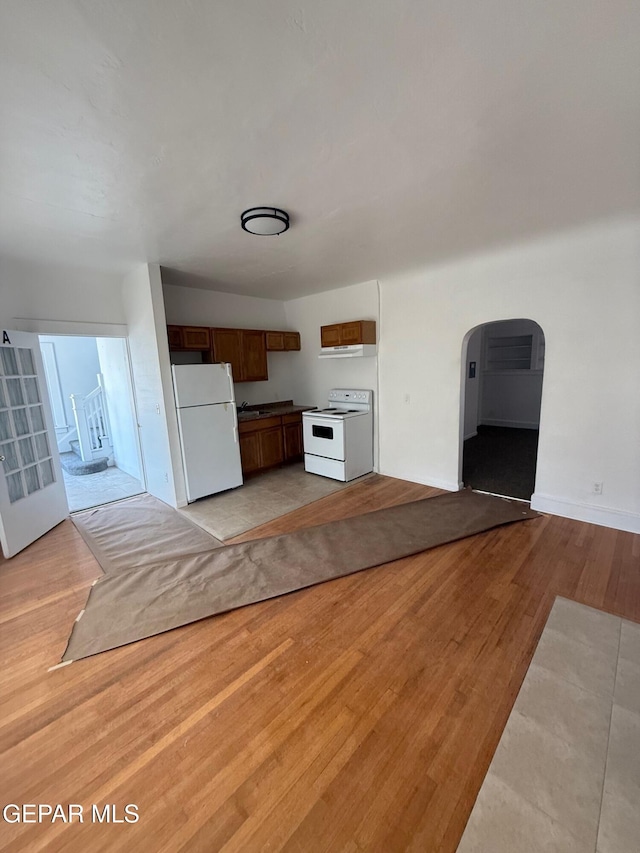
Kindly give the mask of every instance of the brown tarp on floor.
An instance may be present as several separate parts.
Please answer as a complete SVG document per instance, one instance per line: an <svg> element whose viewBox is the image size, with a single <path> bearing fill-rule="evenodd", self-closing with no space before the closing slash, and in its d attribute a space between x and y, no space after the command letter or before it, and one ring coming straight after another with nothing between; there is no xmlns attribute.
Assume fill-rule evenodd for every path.
<svg viewBox="0 0 640 853"><path fill-rule="evenodd" d="M187 554L210 551L223 546L221 542L172 508L150 495L146 494L76 514L71 518L106 574L113 574L182 557Z"/></svg>
<svg viewBox="0 0 640 853"><path fill-rule="evenodd" d="M207 617L409 556L439 545L479 533L494 527L539 516L525 505L465 490L396 506L270 538L255 540L200 553L188 552L182 557L164 558L161 553L156 562L103 577L92 589L82 618L75 623L63 660L75 660L133 642Z"/></svg>

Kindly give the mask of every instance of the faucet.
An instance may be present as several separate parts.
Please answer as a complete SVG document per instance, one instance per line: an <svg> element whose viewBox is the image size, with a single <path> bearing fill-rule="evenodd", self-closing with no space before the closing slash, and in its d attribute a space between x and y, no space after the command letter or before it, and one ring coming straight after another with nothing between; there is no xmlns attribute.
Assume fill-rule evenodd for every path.
<svg viewBox="0 0 640 853"><path fill-rule="evenodd" d="M248 407L248 403L247 401L243 401L240 406L239 409L240 412L244 412L247 407Z"/></svg>

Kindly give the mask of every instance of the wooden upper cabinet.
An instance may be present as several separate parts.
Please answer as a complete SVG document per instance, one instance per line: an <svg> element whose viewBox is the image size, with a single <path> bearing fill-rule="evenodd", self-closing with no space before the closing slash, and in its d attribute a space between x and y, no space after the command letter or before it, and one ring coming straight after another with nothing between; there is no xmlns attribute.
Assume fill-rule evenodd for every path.
<svg viewBox="0 0 640 853"><path fill-rule="evenodd" d="M291 331L272 331L169 325L167 329L170 350L192 350L206 352L205 359L215 363L222 362L231 363L234 382L257 381L268 380L267 351L285 351L300 350L300 333Z"/></svg>
<svg viewBox="0 0 640 853"><path fill-rule="evenodd" d="M284 333L275 331L266 331L265 333L266 347L267 351L284 351L285 347L284 338Z"/></svg>
<svg viewBox="0 0 640 853"><path fill-rule="evenodd" d="M301 349L300 332L288 331L282 332L269 330L265 332L266 346L267 351L293 351Z"/></svg>
<svg viewBox="0 0 640 853"><path fill-rule="evenodd" d="M283 332L284 340L284 347L285 351L297 351L301 350L301 340L299 332Z"/></svg>
<svg viewBox="0 0 640 853"><path fill-rule="evenodd" d="M183 348L193 350L205 351L210 349L210 332L208 327L200 327L182 326Z"/></svg>
<svg viewBox="0 0 640 853"><path fill-rule="evenodd" d="M221 362L229 362L232 366L232 373L234 382L263 381L268 379L267 359L266 354L265 335L264 331L220 328L215 328L211 330L212 342L212 359L214 363Z"/></svg>
<svg viewBox="0 0 640 853"><path fill-rule="evenodd" d="M173 350L183 350L208 351L211 345L209 327L202 327L170 325L167 328L169 348Z"/></svg>
<svg viewBox="0 0 640 853"><path fill-rule="evenodd" d="M325 326L321 326L321 347L341 346L356 344L376 344L376 322L363 320Z"/></svg>
<svg viewBox="0 0 640 853"><path fill-rule="evenodd" d="M168 325L167 329L169 348L170 349L174 350L183 348L183 339L182 328L184 327L173 325Z"/></svg>
<svg viewBox="0 0 640 853"><path fill-rule="evenodd" d="M241 330L242 343L243 361L243 381L262 381L268 379L268 371L265 338L265 332L256 330Z"/></svg>
<svg viewBox="0 0 640 853"><path fill-rule="evenodd" d="M376 344L376 326L375 321L357 321L341 324L341 343L346 345L351 344Z"/></svg>
<svg viewBox="0 0 640 853"><path fill-rule="evenodd" d="M211 329L211 339L212 361L215 363L230 363L232 367L232 374L234 382L238 382L243 381L243 368L242 345L241 330L233 329Z"/></svg>
<svg viewBox="0 0 640 853"><path fill-rule="evenodd" d="M321 347L328 347L340 345L341 341L340 329L341 329L340 325L334 324L335 325L323 326L321 328Z"/></svg>

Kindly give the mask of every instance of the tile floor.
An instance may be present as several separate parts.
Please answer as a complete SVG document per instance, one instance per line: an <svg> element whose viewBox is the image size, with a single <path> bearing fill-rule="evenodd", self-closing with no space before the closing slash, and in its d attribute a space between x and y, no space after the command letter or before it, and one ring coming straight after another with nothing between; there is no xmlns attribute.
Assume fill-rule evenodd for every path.
<svg viewBox="0 0 640 853"><path fill-rule="evenodd" d="M603 853L636 853L640 848L640 625L557 597L458 848L458 853Z"/></svg>
<svg viewBox="0 0 640 853"><path fill-rule="evenodd" d="M345 483L305 472L303 462L287 466L247 479L243 486L227 492L197 501L181 510L190 519L218 539L225 540L346 487L352 483Z"/></svg>
<svg viewBox="0 0 640 853"><path fill-rule="evenodd" d="M74 512L140 494L145 491L140 481L115 467L110 467L106 470L97 473L78 476L72 475L63 470L64 482L70 511Z"/></svg>

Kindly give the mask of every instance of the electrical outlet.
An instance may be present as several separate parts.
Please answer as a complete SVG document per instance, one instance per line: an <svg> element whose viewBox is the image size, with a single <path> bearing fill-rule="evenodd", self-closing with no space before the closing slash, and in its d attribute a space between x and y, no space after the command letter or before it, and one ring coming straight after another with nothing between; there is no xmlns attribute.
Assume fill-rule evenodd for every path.
<svg viewBox="0 0 640 853"><path fill-rule="evenodd" d="M168 473L165 472L164 477L166 483L170 482L169 481Z"/></svg>
<svg viewBox="0 0 640 853"><path fill-rule="evenodd" d="M603 492L603 483L601 482L594 482L593 485L593 494L597 495L601 495Z"/></svg>
<svg viewBox="0 0 640 853"><path fill-rule="evenodd" d="M404 403L406 404L410 404L411 400L410 394L406 393L404 396Z"/></svg>

